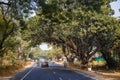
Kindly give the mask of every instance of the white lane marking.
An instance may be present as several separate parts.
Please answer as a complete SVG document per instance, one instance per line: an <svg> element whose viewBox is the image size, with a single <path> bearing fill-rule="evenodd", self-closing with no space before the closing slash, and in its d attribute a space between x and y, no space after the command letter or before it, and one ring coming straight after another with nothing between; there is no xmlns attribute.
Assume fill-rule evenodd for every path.
<svg viewBox="0 0 120 80"><path fill-rule="evenodd" d="M56 72L53 72L53 74L56 74Z"/></svg>
<svg viewBox="0 0 120 80"><path fill-rule="evenodd" d="M26 76L28 76L30 73L34 68L34 66L30 71L23 76L20 80L24 80Z"/></svg>
<svg viewBox="0 0 120 80"><path fill-rule="evenodd" d="M60 76L59 79L59 80L63 80Z"/></svg>

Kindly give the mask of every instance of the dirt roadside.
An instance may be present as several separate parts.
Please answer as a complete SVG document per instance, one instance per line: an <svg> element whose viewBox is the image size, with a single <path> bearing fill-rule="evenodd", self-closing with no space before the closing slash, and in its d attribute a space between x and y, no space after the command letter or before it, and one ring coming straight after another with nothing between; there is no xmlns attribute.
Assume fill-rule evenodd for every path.
<svg viewBox="0 0 120 80"><path fill-rule="evenodd" d="M120 72L113 72L115 71L110 72L106 71L102 72L95 71L95 73L103 77L104 79L105 80L120 80Z"/></svg>
<svg viewBox="0 0 120 80"><path fill-rule="evenodd" d="M11 76L1 77L0 76L0 80L11 80L11 79L13 76L14 75L18 72L30 67L35 63L33 62L28 63L30 64L26 64L26 66L23 66L25 67L17 71L13 74Z"/></svg>
<svg viewBox="0 0 120 80"><path fill-rule="evenodd" d="M70 66L69 67L69 68L74 70L77 71L81 72L87 75L89 75L89 77L91 77L96 80L120 80L120 72L118 71L119 72L113 71L96 71L92 70L90 71L86 70L82 70L78 68Z"/></svg>

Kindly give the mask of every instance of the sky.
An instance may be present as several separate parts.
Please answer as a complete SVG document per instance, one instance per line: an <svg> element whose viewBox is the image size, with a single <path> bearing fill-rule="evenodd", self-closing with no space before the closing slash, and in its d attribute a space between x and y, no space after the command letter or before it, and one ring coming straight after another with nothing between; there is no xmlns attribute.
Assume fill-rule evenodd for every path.
<svg viewBox="0 0 120 80"><path fill-rule="evenodd" d="M42 43L39 47L43 50L48 50L52 49L52 46L48 46L47 43Z"/></svg>
<svg viewBox="0 0 120 80"><path fill-rule="evenodd" d="M115 14L112 16L116 17L120 17L120 11L119 13L120 5L120 0L116 0L118 1L113 2L110 4L112 9L116 10L115 11Z"/></svg>

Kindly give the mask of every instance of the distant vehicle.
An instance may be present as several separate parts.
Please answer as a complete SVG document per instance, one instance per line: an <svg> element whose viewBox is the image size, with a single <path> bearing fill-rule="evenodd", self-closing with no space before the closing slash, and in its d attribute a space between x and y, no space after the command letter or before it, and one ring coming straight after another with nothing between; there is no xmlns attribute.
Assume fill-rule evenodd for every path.
<svg viewBox="0 0 120 80"><path fill-rule="evenodd" d="M49 67L49 61L47 57L43 56L42 55L39 59L42 69L44 67Z"/></svg>

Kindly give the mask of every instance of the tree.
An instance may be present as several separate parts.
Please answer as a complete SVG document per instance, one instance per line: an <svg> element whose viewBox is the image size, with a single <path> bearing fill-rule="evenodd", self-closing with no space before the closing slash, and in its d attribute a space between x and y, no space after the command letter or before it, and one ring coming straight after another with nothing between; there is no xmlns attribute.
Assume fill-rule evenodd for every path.
<svg viewBox="0 0 120 80"><path fill-rule="evenodd" d="M40 22L46 26L44 27L48 29L50 28L52 32L52 34L47 34L45 35L50 35L49 40L48 38L46 38L48 42L51 42L56 44L60 44L63 46L63 50L65 53L66 49L66 48L70 50L70 52L74 53L80 57L82 59L83 63L87 63L89 59L96 51L100 51L102 47L101 46L102 44L106 45L110 46L110 41L114 39L109 38L115 33L116 27L119 23L115 21L119 21L113 18L108 16L110 16L113 14L113 10L111 10L110 5L109 3L113 1L114 0L108 1L96 1L92 0L90 1L80 0L82 1L74 0L58 1L51 0L45 1L40 0L39 5L40 3L40 14L38 14L44 18L40 18ZM107 40L111 39L110 40L108 43L104 43L104 40L100 41L99 33L101 37L102 40L102 37L107 38ZM93 51L92 50L93 46L97 47L97 49ZM116 26L109 24L112 22L116 24ZM89 54L91 51L93 52L91 53L93 54ZM108 36L103 36L103 35L107 35ZM110 18L110 21L106 21L109 20ZM44 29L43 30L47 33ZM48 25L45 24L49 23L48 24ZM50 8L49 10L47 9ZM109 42L109 45L108 44ZM104 57L104 54L103 55Z"/></svg>
<svg viewBox="0 0 120 80"><path fill-rule="evenodd" d="M90 58L98 51L102 52L103 55L106 61L108 66L111 67L110 65L111 60L114 61L111 59L112 53L110 52L114 52L118 50L119 46L118 47L119 41L119 34L117 30L119 29L118 26L120 26L119 23L119 19L117 19L110 16L115 12L110 8L110 2L115 1L113 0L104 0L100 1L90 0L91 1L85 0L39 0L37 3L38 7L36 13L37 16L34 17L29 19L26 25L27 26L23 26L24 22L21 17L21 15L24 15L29 12L31 8L35 7L34 5L33 7L29 6L33 3L29 0L25 1L19 0L15 2L10 0L9 1L8 3L2 2L0 2L0 4L5 5L7 6L2 6L0 10L4 11L4 7L6 11L13 9L11 14L9 13L10 20L13 19L11 18L20 20L20 28L21 26L20 31L21 32L23 41L30 41L29 46L29 47L37 45L44 41L45 42L51 43L54 45L59 46L63 49L64 55L69 55L69 53L71 53L77 56L81 59L83 64L87 64L88 63ZM2 15L5 22L6 17L4 13L2 13ZM19 13L13 17L14 13ZM5 24L9 25L11 24L7 24L7 20ZM5 7L9 6L9 8L8 9ZM15 21L14 19L13 22Z"/></svg>
<svg viewBox="0 0 120 80"><path fill-rule="evenodd" d="M17 25L13 22L9 21L10 20L9 17L7 17L3 16L0 12L0 17L1 21L0 26L1 24L0 37L0 55L2 55L2 51L4 50L3 46L5 41L9 36L10 35L13 33L14 33L14 29L15 29Z"/></svg>
<svg viewBox="0 0 120 80"><path fill-rule="evenodd" d="M45 56L46 56L51 59L55 59L58 60L62 57L64 56L63 51L62 53L61 47L52 46L54 47L50 50L43 51L45 52Z"/></svg>
<svg viewBox="0 0 120 80"><path fill-rule="evenodd" d="M13 36L14 33L21 29L23 29L24 25L24 21L23 19L29 16L27 15L30 15L31 11L31 10L35 9L35 6L32 6L34 1L28 0L27 1L21 0L16 0L18 1L14 0L5 0L7 1L2 0L1 2L0 0L0 12L1 10L0 15L1 22L0 25L3 25L1 26L0 27L1 27L0 36L0 55L4 54L1 52L4 51L4 47L3 46L5 42L5 41L9 36Z"/></svg>

